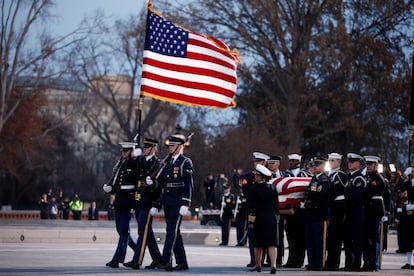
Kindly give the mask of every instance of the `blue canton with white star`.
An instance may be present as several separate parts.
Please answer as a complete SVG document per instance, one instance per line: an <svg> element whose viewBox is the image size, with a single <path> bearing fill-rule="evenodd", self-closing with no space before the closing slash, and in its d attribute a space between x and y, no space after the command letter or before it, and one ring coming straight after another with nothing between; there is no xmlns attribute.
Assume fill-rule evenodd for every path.
<svg viewBox="0 0 414 276"><path fill-rule="evenodd" d="M160 54L165 55L177 57L186 57L187 50L188 32L179 27L178 27L171 22L149 11L147 18L147 26L145 44L145 50L149 50Z"/></svg>

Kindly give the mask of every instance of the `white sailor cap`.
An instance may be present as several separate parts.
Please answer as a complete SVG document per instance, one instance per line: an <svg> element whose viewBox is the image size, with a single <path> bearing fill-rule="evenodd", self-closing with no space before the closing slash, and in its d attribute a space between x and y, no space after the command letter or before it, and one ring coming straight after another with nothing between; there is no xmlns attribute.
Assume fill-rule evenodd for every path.
<svg viewBox="0 0 414 276"><path fill-rule="evenodd" d="M294 153L295 154L289 154L288 157L289 160L296 160L301 161L302 156L298 154Z"/></svg>
<svg viewBox="0 0 414 276"><path fill-rule="evenodd" d="M348 153L347 156L348 160L357 160L362 161L364 159L361 155L354 153Z"/></svg>
<svg viewBox="0 0 414 276"><path fill-rule="evenodd" d="M376 156L366 155L368 156L364 156L366 162L369 163L367 162L372 163L380 163L380 159L381 161L380 157Z"/></svg>
<svg viewBox="0 0 414 276"><path fill-rule="evenodd" d="M267 155L263 153L259 152L253 152L254 159L257 160L262 160L267 161L270 157Z"/></svg>
<svg viewBox="0 0 414 276"><path fill-rule="evenodd" d="M127 149L131 148L131 149L135 147L138 144L134 142L121 142L119 143L123 149Z"/></svg>
<svg viewBox="0 0 414 276"><path fill-rule="evenodd" d="M329 154L328 155L328 160L331 159L337 159L341 160L342 159L342 155L338 153L334 152Z"/></svg>
<svg viewBox="0 0 414 276"><path fill-rule="evenodd" d="M255 168L255 172L256 174L260 174L266 177L271 177L272 175L271 171L263 165L259 164L257 164Z"/></svg>

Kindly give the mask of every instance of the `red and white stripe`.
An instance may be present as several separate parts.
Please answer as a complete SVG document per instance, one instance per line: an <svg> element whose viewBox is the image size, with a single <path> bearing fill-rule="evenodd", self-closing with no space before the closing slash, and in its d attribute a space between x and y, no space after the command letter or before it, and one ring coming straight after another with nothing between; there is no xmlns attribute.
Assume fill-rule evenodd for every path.
<svg viewBox="0 0 414 276"><path fill-rule="evenodd" d="M270 181L271 183L276 186L278 192L279 198L279 208L281 209L286 207L286 205L298 205L304 200L307 188L310 182L311 178L305 177L281 177Z"/></svg>

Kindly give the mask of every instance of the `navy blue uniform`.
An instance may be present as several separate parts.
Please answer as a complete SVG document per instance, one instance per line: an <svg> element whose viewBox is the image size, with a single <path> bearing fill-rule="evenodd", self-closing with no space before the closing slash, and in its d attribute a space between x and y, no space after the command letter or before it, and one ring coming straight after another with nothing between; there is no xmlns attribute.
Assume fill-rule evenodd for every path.
<svg viewBox="0 0 414 276"><path fill-rule="evenodd" d="M113 186L112 193L115 193L115 200L114 204L116 229L119 236L118 244L112 260L114 262L123 263L125 258L128 245L135 250L136 246L135 242L130 237L130 221L132 216L131 211L134 205L135 199L135 191L137 179L136 176L137 161L129 157L119 163L112 183L108 184Z"/></svg>
<svg viewBox="0 0 414 276"><path fill-rule="evenodd" d="M342 245L344 237L345 219L345 191L348 179L348 177L343 171L338 168L329 172L330 182L329 197L329 219L328 230L327 253L328 253L325 268L328 270L338 270L340 265L340 260Z"/></svg>
<svg viewBox="0 0 414 276"><path fill-rule="evenodd" d="M364 226L365 233L363 249L363 258L364 262L363 269L366 270L371 271L380 269L379 257L380 255L380 233L381 219L385 214L385 209L383 197L385 186L385 182L382 176L377 172L370 172L367 176L367 184L364 195L365 215L365 228Z"/></svg>
<svg viewBox="0 0 414 276"><path fill-rule="evenodd" d="M404 241L401 245L400 249L402 253L410 253L414 248L414 234L413 236L414 230L414 178L410 177L407 181L398 183L397 187L397 191L400 193L406 192L407 195L401 198L401 207L400 220L398 224L398 228L400 232L401 240Z"/></svg>
<svg viewBox="0 0 414 276"><path fill-rule="evenodd" d="M153 207L160 209L160 199L161 189L155 180L153 185L146 185L146 177L151 176L158 167L160 162L159 158L154 155L149 159L145 156L140 156L138 159L137 186L135 196L135 214L138 226L138 232L137 247L132 262L136 265L140 266L142 263L146 246L147 246L153 261L156 263L162 263L162 257L158 247L152 227L152 221L153 219L150 213L150 209Z"/></svg>
<svg viewBox="0 0 414 276"><path fill-rule="evenodd" d="M192 197L193 181L193 165L191 159L181 154L176 159L174 163L168 163L163 169L158 179L163 191L161 198L161 204L163 205L167 227L166 228L166 239L164 245L162 257L165 264L172 265L172 257L173 251L178 265L187 264L187 261L182 237L180 232L180 228L182 217L179 212L181 206L190 206Z"/></svg>
<svg viewBox="0 0 414 276"><path fill-rule="evenodd" d="M304 211L304 224L308 262L308 270L321 270L325 264L324 248L326 248L326 230L328 218L329 194L330 178L324 173L313 176L308 186L304 203L305 210Z"/></svg>
<svg viewBox="0 0 414 276"><path fill-rule="evenodd" d="M299 268L303 266L305 255L306 247L303 216L302 210L299 210L299 208L295 208L295 215L285 215L285 228L289 249L288 259L285 265L286 267ZM293 170L287 170L286 173L288 177L311 177L312 175L308 172L304 170L300 170L296 175Z"/></svg>
<svg viewBox="0 0 414 276"><path fill-rule="evenodd" d="M246 214L249 214L251 209L250 202L252 194L252 190L254 183L254 173L252 172L244 175L242 178L244 182L243 190L246 197L247 202L246 207ZM247 228L247 235L249 242L249 247L250 261L249 266L254 266L255 264L254 249L254 242L253 229L249 228Z"/></svg>
<svg viewBox="0 0 414 276"><path fill-rule="evenodd" d="M360 170L358 170L351 173L349 177L345 195L346 205L345 234L344 238L345 258L345 270L357 271L360 270L363 241L364 217L365 217L364 202L364 192L366 184L366 181Z"/></svg>
<svg viewBox="0 0 414 276"><path fill-rule="evenodd" d="M222 196L222 205L223 203L226 205L222 206L221 223L222 237L222 241L220 245L227 245L228 243L231 226L231 222L233 218L234 214L233 214L235 207L236 202L235 200L235 196L231 193Z"/></svg>

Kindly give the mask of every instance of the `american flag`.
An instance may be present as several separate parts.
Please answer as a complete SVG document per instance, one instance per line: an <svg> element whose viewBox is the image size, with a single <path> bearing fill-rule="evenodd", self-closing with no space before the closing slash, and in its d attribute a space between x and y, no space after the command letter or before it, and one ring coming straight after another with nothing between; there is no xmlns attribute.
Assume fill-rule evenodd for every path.
<svg viewBox="0 0 414 276"><path fill-rule="evenodd" d="M150 97L174 103L225 108L231 106L235 106L234 97L237 85L236 69L239 61L237 51L231 51L227 45L217 39L192 32L178 26L153 12L149 8L147 16L146 36L143 57L143 67L141 83L141 95Z"/></svg>
<svg viewBox="0 0 414 276"><path fill-rule="evenodd" d="M276 186L278 192L279 198L279 208L282 209L286 207L286 205L298 205L304 200L307 188L312 178L304 177L281 177L270 181L271 183Z"/></svg>

